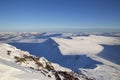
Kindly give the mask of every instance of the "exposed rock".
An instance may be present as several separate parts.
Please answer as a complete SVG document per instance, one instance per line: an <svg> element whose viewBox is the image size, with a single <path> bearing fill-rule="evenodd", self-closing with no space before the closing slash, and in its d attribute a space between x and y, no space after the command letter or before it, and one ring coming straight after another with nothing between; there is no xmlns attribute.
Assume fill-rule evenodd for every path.
<svg viewBox="0 0 120 80"><path fill-rule="evenodd" d="M86 77L85 75L81 74L82 75L82 78L80 75L80 74L79 74L72 72L60 71L56 71L51 63L52 62L47 61L44 57L39 58L39 57L34 56L27 54L29 55L26 54L21 55L23 56L14 56L15 61L17 64L18 62L20 66L23 62L25 65L25 67L27 67L31 70L39 71L40 72L45 76L51 78L54 76L56 80L80 80L78 79L83 78L83 75L84 77L84 79L89 80L93 80L91 79ZM7 51L7 53L10 57L11 55L9 54L13 53L11 51ZM31 62L34 64L30 65L28 64L31 64ZM48 73L51 72L51 74ZM77 76L74 75L76 74ZM23 64L22 66L24 66Z"/></svg>
<svg viewBox="0 0 120 80"><path fill-rule="evenodd" d="M11 51L9 50L8 49L7 54L10 55Z"/></svg>

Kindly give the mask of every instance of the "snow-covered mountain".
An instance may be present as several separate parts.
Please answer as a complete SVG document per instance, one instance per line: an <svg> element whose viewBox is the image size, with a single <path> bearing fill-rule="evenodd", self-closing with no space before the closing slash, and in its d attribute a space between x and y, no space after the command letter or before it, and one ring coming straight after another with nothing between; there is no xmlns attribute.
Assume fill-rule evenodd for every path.
<svg viewBox="0 0 120 80"><path fill-rule="evenodd" d="M0 80L10 80L8 79L15 80L40 80L38 79L43 80L86 80L90 79L85 76L85 75L72 72L71 70L60 66L58 64L52 63L47 60L43 57L40 57L40 58L29 54L29 53L25 51L21 51L21 50L14 47L10 45L4 43L0 43Z"/></svg>
<svg viewBox="0 0 120 80"><path fill-rule="evenodd" d="M119 80L120 78L120 60L119 62L120 56L120 39L117 37L111 37L101 36L92 35L88 36L84 36L76 37L72 37L72 39L57 38L53 38L53 40L60 46L58 46L62 54L63 55L67 56L68 55L76 55L77 60L76 61L75 56L72 62L70 58L66 63L69 63L70 66L75 69L78 69L83 73L90 77L93 77L98 80ZM111 46L112 46L112 48L108 48ZM102 55L102 56L99 55L103 54ZM114 63L118 62L117 63L117 64ZM84 55L86 56L83 56Z"/></svg>
<svg viewBox="0 0 120 80"><path fill-rule="evenodd" d="M68 79L62 74L72 76L70 75L71 73L73 77L76 77L80 79L88 79L87 77L89 77L89 79L101 80L119 80L120 78L120 51L120 37L119 33L81 33L77 34L69 33L42 33L34 32L30 33L1 33L0 36L1 47L0 48L2 53L7 54L5 55L0 55L3 57L0 57L2 65L4 64L2 63L7 63L7 67L8 66L13 68L19 69L24 72L30 74L28 75L34 74L38 75L38 73L42 75L45 78L40 77L39 79L48 80L48 78L53 80L56 79L55 73L58 72L58 76L62 79L65 78L65 80L73 80L71 79L72 78ZM38 62L42 63L43 67L38 67L38 64L40 65ZM46 68L46 64L50 66L50 71ZM7 60L9 61L9 57L11 61L12 59L12 63L8 64L10 62L5 62ZM13 55L8 55L8 53L10 53ZM74 73L71 71L74 71L78 73ZM23 52L27 50L29 52ZM8 43L11 45L6 44L4 43ZM21 58L22 60L24 62L21 62ZM16 56L15 52L16 53L18 54ZM5 48L5 52L3 51ZM16 46L18 49L15 48ZM30 52L31 54L27 53ZM53 76L50 78L48 77ZM33 78L30 79L34 80ZM21 50L17 50L19 49L21 49ZM19 54L23 53L22 54L22 55ZM26 78L25 75L24 78ZM19 78L17 77L16 77L14 78ZM10 47L11 49L9 50ZM22 49L23 51L21 52ZM32 55L37 55L35 56ZM5 60L4 62L3 59ZM12 65L14 64L15 66Z"/></svg>

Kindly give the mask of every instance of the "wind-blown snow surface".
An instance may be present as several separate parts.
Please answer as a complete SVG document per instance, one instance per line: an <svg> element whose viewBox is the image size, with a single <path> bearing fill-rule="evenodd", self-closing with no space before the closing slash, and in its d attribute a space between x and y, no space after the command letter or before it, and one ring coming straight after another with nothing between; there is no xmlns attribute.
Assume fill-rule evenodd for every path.
<svg viewBox="0 0 120 80"><path fill-rule="evenodd" d="M119 61L120 57L120 37L119 33L114 33L110 34L104 33L106 34L100 33L91 33L95 35L92 35L87 33L83 34L84 33L76 34L71 34L73 33L66 34L46 33L39 33L41 34L36 33L32 34L32 35L27 33L24 37L20 34L19 35L23 38L17 38L20 36L16 36L16 38L14 33L14 38L9 38L7 35L7 40L5 36L2 38L1 42L22 42L22 43L11 43L10 44L15 46L20 49L28 51L38 56L43 56L49 60L53 62L57 63L63 66L71 69L75 71L79 71L90 77L92 77L96 79L97 80L119 80L120 78L120 64L119 66L120 60ZM23 43L24 42L26 42L28 43ZM110 56L109 54L110 52ZM105 36L102 36L103 35ZM115 36L117 37L114 37Z"/></svg>

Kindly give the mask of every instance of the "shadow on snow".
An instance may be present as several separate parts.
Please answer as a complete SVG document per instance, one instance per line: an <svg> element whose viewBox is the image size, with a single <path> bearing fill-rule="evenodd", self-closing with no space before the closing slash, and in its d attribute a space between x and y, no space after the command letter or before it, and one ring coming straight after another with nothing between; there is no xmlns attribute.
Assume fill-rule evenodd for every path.
<svg viewBox="0 0 120 80"><path fill-rule="evenodd" d="M37 55L35 56L41 57L43 56L44 57L48 60L52 62L57 63L62 66L65 67L72 69L74 71L78 72L79 70L79 68L93 69L97 67L96 64L103 64L100 62L96 61L85 55L62 55L61 52L58 47L60 45L58 44L53 40L49 38L49 39L42 43L8 43L18 48L19 49L27 51L31 53L33 54L31 55Z"/></svg>
<svg viewBox="0 0 120 80"><path fill-rule="evenodd" d="M120 59L119 61L120 57L120 45L102 45L104 48L104 50L100 53L97 55L99 56L110 61L120 65Z"/></svg>

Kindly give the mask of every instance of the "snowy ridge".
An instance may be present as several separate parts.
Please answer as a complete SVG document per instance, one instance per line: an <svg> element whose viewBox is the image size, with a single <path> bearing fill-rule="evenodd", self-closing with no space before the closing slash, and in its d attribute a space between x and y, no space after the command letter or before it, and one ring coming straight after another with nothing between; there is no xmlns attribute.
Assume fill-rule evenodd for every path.
<svg viewBox="0 0 120 80"><path fill-rule="evenodd" d="M0 67L1 65L0 70L0 77L1 75L0 79L3 80L9 80L7 79L17 80L21 79L24 80L28 79L30 80L34 80L33 77L34 79L36 75L36 78L35 80L40 79L43 80L64 80L62 79L69 80L85 80L89 79L84 75L82 74L78 74L71 71L70 69L64 68L56 64L52 63L48 61L43 57L41 57L39 58L29 54L30 53L22 51L18 49L17 49L14 47L10 45L2 43L0 43ZM17 73L15 76L14 72L20 72L19 73L19 74ZM26 78L25 75L29 75L30 77ZM61 68L61 70L59 69L55 69L58 68L56 67ZM8 67L8 74L6 71ZM12 73L14 74L9 74ZM38 76L39 74L39 77L37 77ZM20 65L17 65L18 64ZM65 71L62 71L63 70Z"/></svg>

